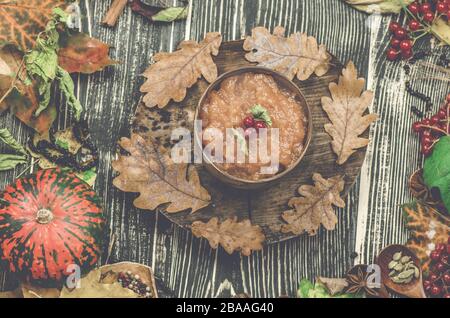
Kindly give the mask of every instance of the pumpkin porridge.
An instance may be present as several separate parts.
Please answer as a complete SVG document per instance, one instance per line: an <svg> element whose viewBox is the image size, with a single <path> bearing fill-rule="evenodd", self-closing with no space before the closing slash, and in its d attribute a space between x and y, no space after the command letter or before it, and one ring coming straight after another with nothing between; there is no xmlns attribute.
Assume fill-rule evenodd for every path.
<svg viewBox="0 0 450 318"><path fill-rule="evenodd" d="M261 162L259 152L256 162L249 162L249 153L245 154L245 162L227 161L227 141L223 145L223 163L214 163L220 170L240 179L251 180L260 180L269 178L287 169L299 159L305 148L308 124L304 106L296 97L295 93L281 87L271 75L248 72L243 74L233 76L226 79L222 82L219 89L209 93L199 111L199 117L202 121L203 133L209 129L214 128L225 136L231 128L238 136L237 144L233 143L234 147L238 148L239 139L248 148L250 137L253 133L256 138L260 138L261 129L267 128L268 153L270 157L273 147L279 148L278 157L279 165L270 173L261 173L263 167L270 165L266 162ZM278 136L275 142L271 138L276 128ZM204 147L208 146L210 140L203 140Z"/></svg>

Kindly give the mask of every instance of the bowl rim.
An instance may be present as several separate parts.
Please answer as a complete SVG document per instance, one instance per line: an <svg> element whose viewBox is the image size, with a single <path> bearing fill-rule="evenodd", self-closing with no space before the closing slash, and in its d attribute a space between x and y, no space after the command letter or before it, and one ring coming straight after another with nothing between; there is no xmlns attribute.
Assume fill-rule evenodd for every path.
<svg viewBox="0 0 450 318"><path fill-rule="evenodd" d="M307 100L298 85L284 75L280 73L265 67L255 66L243 66L224 73L217 78L214 82L210 83L206 90L203 93L197 105L194 117L194 122L198 119L200 110L209 93L219 85L226 79L232 76L245 73L258 73L272 76L280 85L279 80L280 79L291 85L287 89L293 92L299 97L304 109L308 121L307 126L307 136L304 142L304 148L298 159L288 168L282 172L274 175L271 177L258 180L249 180L236 177L218 168L216 164L211 161L209 157L205 155L202 141L201 141L198 133L194 130L194 139L198 144L202 151L202 157L204 161L218 173L226 178L230 181L236 182L247 185L260 185L275 181L280 179L294 170L300 163L304 157L311 143L313 132L313 125L311 108Z"/></svg>

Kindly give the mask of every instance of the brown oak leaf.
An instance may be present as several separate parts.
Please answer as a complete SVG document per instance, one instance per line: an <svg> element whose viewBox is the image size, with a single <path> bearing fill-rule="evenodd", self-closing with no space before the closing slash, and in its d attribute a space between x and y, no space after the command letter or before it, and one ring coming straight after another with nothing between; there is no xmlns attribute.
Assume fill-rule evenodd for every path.
<svg viewBox="0 0 450 318"><path fill-rule="evenodd" d="M372 114L364 115L372 101L374 94L370 91L363 91L365 86L365 80L362 78L358 78L357 70L353 63L349 62L347 66L343 71L338 83L331 83L329 87L331 94L331 98L327 97L322 97L322 106L331 121L331 124L326 124L325 129L332 138L332 146L333 150L338 156L337 163L340 165L344 164L357 149L367 146L369 142L369 139L359 137L370 125L378 119L378 115Z"/></svg>
<svg viewBox="0 0 450 318"><path fill-rule="evenodd" d="M181 102L186 96L187 89L194 85L198 79L202 76L209 82L214 81L218 75L217 67L212 59L211 55L217 55L222 41L222 36L218 33L208 33L202 42L198 43L194 41L183 41L179 46L178 50L172 53L157 53L154 57L155 63L150 66L143 74L147 79L141 87L140 91L146 95L142 98L146 106L151 108L157 106L161 108L165 107L172 99L177 102Z"/></svg>
<svg viewBox="0 0 450 318"><path fill-rule="evenodd" d="M430 262L429 255L437 244L442 243L446 244L450 233L450 219L438 213L437 211L430 207L425 206L420 203L404 204L403 209L406 221L406 226L410 233L410 237L407 243L407 245L417 256L421 261L423 270L427 272Z"/></svg>
<svg viewBox="0 0 450 318"><path fill-rule="evenodd" d="M0 30L0 47L6 44L11 44L15 45L24 52L31 50L34 46L37 36L45 27L47 23L51 18L53 8L57 7L61 7L65 5L65 0L16 0L12 1L2 0L0 2Z"/></svg>
<svg viewBox="0 0 450 318"><path fill-rule="evenodd" d="M340 195L344 188L345 183L343 177L339 176L333 177L329 179L324 179L320 174L316 173L313 176L314 186L306 185L301 186L298 191L302 197L294 197L288 203L293 209L283 212L282 217L287 224L282 226L282 232L287 233L291 232L298 236L306 231L311 236L316 235L321 223L328 230L333 230L337 222L337 218L333 210L333 205L343 208L345 204Z"/></svg>
<svg viewBox="0 0 450 318"><path fill-rule="evenodd" d="M23 54L12 46L8 45L0 49L0 56L16 76L14 77L4 75L0 75L0 101L0 113L8 109L20 120L25 124L43 136L47 135L48 132L57 115L56 107L53 103L36 117L35 113L39 106L39 95L35 83L27 84L24 81L27 76L26 71L23 67Z"/></svg>
<svg viewBox="0 0 450 318"><path fill-rule="evenodd" d="M295 33L286 39L285 35L285 28L279 26L275 28L273 35L265 27L257 27L252 30L252 36L247 37L243 45L244 50L249 51L246 55L246 59L251 62L257 62L259 66L266 67L274 70L283 74L291 80L296 76L301 81L306 80L314 73L320 77L327 73L330 67L331 55L327 53L326 47L318 44L316 39L304 33Z"/></svg>
<svg viewBox="0 0 450 318"><path fill-rule="evenodd" d="M190 209L194 212L209 205L211 198L207 190L201 186L199 177L195 167L187 164L174 163L167 152L161 148L156 146L152 140L147 141L137 134L132 134L131 139L126 138L122 138L119 143L122 148L128 152L130 156L121 155L118 160L112 164L114 170L120 174L113 182L116 187L125 192L135 192L140 193L139 197L135 199L134 204L137 208L148 210L154 210L159 206L167 203L166 212L173 213L184 211Z"/></svg>
<svg viewBox="0 0 450 318"><path fill-rule="evenodd" d="M214 217L206 223L199 221L193 223L191 227L192 233L199 238L206 238L209 242L212 249L217 249L220 243L227 253L231 254L237 251L241 251L241 254L248 257L253 251L262 250L265 236L259 226L251 224L250 220L246 220L239 222L237 221L237 217L220 222L217 217Z"/></svg>
<svg viewBox="0 0 450 318"><path fill-rule="evenodd" d="M108 54L109 52L110 46L99 40L91 37L84 33L78 33L68 36L63 36L60 41L60 49L58 52L58 64L63 68L70 73L81 73L90 74L101 70L110 65L116 64L118 62L111 59Z"/></svg>

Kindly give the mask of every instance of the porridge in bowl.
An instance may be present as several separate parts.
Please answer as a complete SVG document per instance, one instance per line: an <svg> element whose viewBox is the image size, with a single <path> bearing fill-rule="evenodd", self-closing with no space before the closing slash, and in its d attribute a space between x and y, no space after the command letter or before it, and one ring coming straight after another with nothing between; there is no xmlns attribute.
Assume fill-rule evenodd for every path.
<svg viewBox="0 0 450 318"><path fill-rule="evenodd" d="M230 145L228 138L223 138L222 151L220 156L222 160L213 164L221 171L238 179L253 181L264 180L275 176L297 164L302 156L308 143L309 127L309 112L303 98L299 98L299 92L288 88L273 76L264 72L255 72L249 71L224 78L216 88L206 93L198 111L198 117L202 122L203 137L202 142L205 150L212 141L206 137L206 132L213 130L227 136L231 131L235 138ZM229 159L229 153L236 154L240 149L243 154L245 160ZM261 141L267 142L267 149L264 157L259 149ZM276 151L277 163L274 167L266 159L273 156ZM249 149L253 150L254 140L258 142L258 151L249 153ZM233 148L230 153L228 148ZM217 155L213 150L212 155Z"/></svg>

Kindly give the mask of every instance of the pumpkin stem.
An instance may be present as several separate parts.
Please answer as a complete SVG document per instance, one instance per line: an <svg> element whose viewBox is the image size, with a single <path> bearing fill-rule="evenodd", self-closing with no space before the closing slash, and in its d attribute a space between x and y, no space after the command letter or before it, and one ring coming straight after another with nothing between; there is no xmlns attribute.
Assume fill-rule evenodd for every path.
<svg viewBox="0 0 450 318"><path fill-rule="evenodd" d="M45 209L42 209L38 210L36 217L37 222L41 224L48 224L53 218L54 217L52 212L50 210L43 208Z"/></svg>

